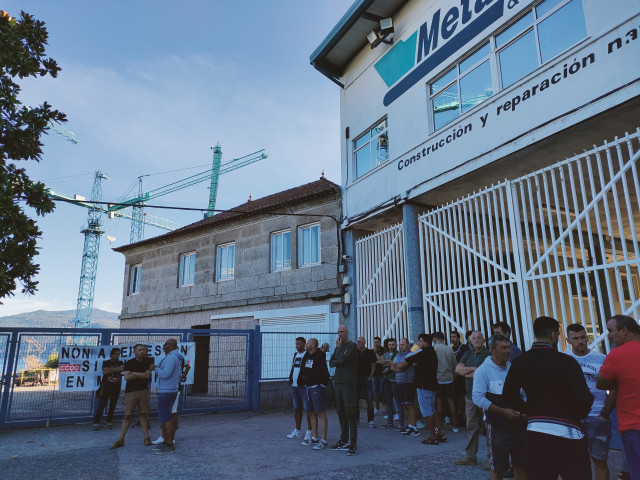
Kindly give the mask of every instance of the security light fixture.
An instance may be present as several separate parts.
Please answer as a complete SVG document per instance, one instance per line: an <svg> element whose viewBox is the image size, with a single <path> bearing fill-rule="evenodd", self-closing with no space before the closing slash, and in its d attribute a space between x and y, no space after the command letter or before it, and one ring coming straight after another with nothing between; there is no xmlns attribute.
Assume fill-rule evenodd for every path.
<svg viewBox="0 0 640 480"><path fill-rule="evenodd" d="M389 45L393 43L393 39L388 39L386 38L394 32L393 22L391 18L384 18L379 20L380 28L380 33L373 30L367 35L367 39L372 49L376 48L380 43L384 43Z"/></svg>

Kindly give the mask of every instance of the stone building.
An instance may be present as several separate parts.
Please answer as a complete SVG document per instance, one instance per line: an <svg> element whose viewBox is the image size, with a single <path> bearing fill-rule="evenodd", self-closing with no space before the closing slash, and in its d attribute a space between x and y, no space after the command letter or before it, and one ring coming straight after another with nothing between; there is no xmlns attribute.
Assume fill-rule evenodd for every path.
<svg viewBox="0 0 640 480"><path fill-rule="evenodd" d="M339 226L342 208L340 187L323 177L319 180L245 203L227 211L194 223L172 232L114 249L126 256L121 317L121 328L172 328L251 329L258 324L266 334L283 331L308 332L335 332L343 304L342 279L338 272L341 262ZM263 339L262 379L282 379L288 376L288 364L295 344L286 336L287 345L281 345L284 336L266 335ZM215 350L212 346L202 346L208 351ZM203 349L196 346L196 355Z"/></svg>

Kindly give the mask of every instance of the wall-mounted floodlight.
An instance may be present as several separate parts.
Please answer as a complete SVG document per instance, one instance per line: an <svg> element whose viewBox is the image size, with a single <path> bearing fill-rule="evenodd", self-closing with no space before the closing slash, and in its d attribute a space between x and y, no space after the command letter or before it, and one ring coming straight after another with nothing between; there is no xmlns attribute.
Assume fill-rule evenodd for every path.
<svg viewBox="0 0 640 480"><path fill-rule="evenodd" d="M393 33L394 33L394 29L391 17L390 18L379 19L380 29L380 33L373 30L367 35L367 39L373 50L376 47L381 43L384 43L389 45L393 43L393 39L386 38Z"/></svg>

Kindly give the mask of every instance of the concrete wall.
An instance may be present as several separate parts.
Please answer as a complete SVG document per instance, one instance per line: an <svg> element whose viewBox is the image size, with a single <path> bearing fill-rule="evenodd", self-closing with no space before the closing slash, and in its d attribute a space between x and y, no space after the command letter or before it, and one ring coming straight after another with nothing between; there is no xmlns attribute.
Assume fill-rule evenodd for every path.
<svg viewBox="0 0 640 480"><path fill-rule="evenodd" d="M120 318L122 328L154 327L158 328L185 327L211 324L210 316L214 314L238 313L239 318L214 324L211 328L252 328L255 322L252 318L242 318L241 312L265 309L288 308L328 303L328 297L340 296L342 291L338 283L337 263L339 259L337 225L333 219L316 215L329 215L339 218L341 211L340 198L325 197L287 210L310 216L277 216L263 215L213 227L209 230L192 233L125 251L126 260L123 290L123 306ZM320 223L321 264L299 267L297 263L297 227L313 223ZM291 230L292 269L270 272L270 234L285 229ZM233 279L216 281L216 246L235 241L235 270ZM178 287L179 254L196 251L195 281L193 285ZM128 291L130 265L142 263L141 292L131 295Z"/></svg>

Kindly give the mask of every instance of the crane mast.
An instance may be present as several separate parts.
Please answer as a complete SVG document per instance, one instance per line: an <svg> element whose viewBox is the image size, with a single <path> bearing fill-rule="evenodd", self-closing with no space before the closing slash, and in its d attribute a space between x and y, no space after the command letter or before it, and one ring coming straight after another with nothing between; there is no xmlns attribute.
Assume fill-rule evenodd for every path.
<svg viewBox="0 0 640 480"><path fill-rule="evenodd" d="M221 145L218 142L214 148L213 146L213 163L211 173L211 177L209 199L208 210L203 217L207 218L213 216L216 202L219 179L222 155Z"/></svg>
<svg viewBox="0 0 640 480"><path fill-rule="evenodd" d="M75 328L85 328L90 326L93 306L95 284L99 254L100 240L102 233L101 219L102 211L95 203L88 211L87 225L80 231L85 235L78 295L76 315L73 323ZM102 195L102 180L108 177L100 171L96 171L92 189L91 202L97 202L101 201Z"/></svg>

